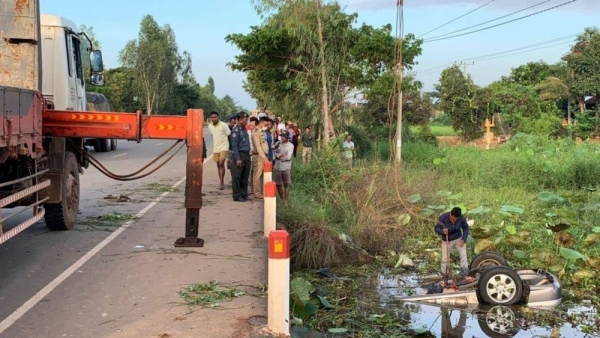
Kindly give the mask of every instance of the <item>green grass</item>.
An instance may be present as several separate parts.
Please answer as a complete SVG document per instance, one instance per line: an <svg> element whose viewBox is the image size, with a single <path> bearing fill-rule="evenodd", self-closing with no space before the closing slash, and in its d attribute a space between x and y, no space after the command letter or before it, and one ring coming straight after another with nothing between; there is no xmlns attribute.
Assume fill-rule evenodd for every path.
<svg viewBox="0 0 600 338"><path fill-rule="evenodd" d="M451 126L437 125L430 125L431 131L434 136L457 136L458 134ZM411 128L411 132L416 135L420 134L419 133L419 127L412 126Z"/></svg>

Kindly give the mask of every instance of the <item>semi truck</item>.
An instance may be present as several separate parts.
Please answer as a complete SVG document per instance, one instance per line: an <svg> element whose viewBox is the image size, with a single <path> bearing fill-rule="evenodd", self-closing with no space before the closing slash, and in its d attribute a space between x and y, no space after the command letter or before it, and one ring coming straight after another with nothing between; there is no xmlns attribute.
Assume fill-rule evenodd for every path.
<svg viewBox="0 0 600 338"><path fill-rule="evenodd" d="M87 104L82 53L89 52L91 84L101 87L104 83L102 53L94 49L90 40L84 33L78 31L74 22L58 16L39 14L39 0L0 0L0 245L42 219L51 230L69 230L75 225L79 209L80 177L91 164L112 178L124 181L144 177L149 174L118 175L109 172L91 156L85 145L87 139L117 140L169 139L187 143L186 185L186 211L185 236L177 240L176 246L203 246L203 240L198 238L199 212L201 207L202 141L203 113L201 109L189 109L187 116L147 116L138 111L134 113L99 111L104 109L89 109ZM31 212L31 217L6 231L2 229L7 220L25 212ZM84 38L89 41L90 50L85 51L81 48ZM8 215L2 209L20 207Z"/></svg>

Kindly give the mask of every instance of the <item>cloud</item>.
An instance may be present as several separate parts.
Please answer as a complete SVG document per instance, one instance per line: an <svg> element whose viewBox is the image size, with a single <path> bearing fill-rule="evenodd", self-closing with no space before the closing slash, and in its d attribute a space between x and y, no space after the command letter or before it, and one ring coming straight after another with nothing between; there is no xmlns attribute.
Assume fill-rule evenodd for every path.
<svg viewBox="0 0 600 338"><path fill-rule="evenodd" d="M404 0L404 4L405 8L437 8L446 7L454 5L471 5L474 7L482 5L490 1L488 0ZM385 10L397 7L397 0L341 0L340 3L347 4L349 8L373 11ZM519 10L534 5L544 0L498 0L484 7L491 10L506 12ZM556 9L564 11L581 11L589 13L598 12L598 0L577 0L577 1ZM529 11L541 10L561 4L569 0L553 0L539 6L534 7Z"/></svg>

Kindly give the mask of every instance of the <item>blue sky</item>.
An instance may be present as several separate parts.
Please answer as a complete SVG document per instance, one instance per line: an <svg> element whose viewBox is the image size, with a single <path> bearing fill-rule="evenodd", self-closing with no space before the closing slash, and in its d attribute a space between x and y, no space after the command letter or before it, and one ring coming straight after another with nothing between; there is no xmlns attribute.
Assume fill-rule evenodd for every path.
<svg viewBox="0 0 600 338"><path fill-rule="evenodd" d="M232 33L248 33L250 25L260 25L260 19L256 14L249 0L175 0L171 1L155 0L106 0L97 2L76 0L40 0L42 13L59 15L88 26L93 26L97 37L101 42L106 65L111 68L118 66L118 54L128 41L137 37L141 17L150 13L160 25L169 24L175 31L179 48L191 52L193 59L193 69L197 80L204 85L210 75L215 79L217 96L230 95L247 109L255 109L255 102L242 88L243 74L229 70L226 66L238 52L236 48L223 40L226 35ZM598 0L578 0L565 6L506 25L466 36L426 43L422 56L418 58L419 65L415 69L418 79L424 82L427 91L437 82L442 67L455 61L506 51L582 32L584 28L597 25L600 8L597 4ZM414 33L418 36L490 1L486 0L404 0L405 33ZM560 40L561 45L488 60L477 60L466 68L477 84L485 85L509 73L511 68L530 61L544 60L551 63L559 60L569 49L569 40ZM432 33L425 35L425 39L465 28L539 3L544 0L497 0L465 17ZM347 12L359 12L358 22L378 26L396 22L396 0L341 0ZM565 0L548 0L545 4L495 22L490 25L513 19L569 1ZM553 44L546 44L535 48L546 47Z"/></svg>

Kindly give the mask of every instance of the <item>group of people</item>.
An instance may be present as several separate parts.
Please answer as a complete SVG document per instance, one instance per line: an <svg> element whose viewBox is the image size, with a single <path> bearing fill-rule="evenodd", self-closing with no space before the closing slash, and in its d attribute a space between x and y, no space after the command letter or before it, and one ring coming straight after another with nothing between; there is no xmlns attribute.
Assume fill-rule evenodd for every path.
<svg viewBox="0 0 600 338"><path fill-rule="evenodd" d="M224 179L226 168L230 170L232 180L233 200L237 202L245 202L251 199L248 195L254 195L255 200L264 198L263 189L263 175L265 163L269 161L273 164L274 176L279 196L286 204L289 199L289 191L291 183L291 176L292 158L296 155L298 148L298 140L302 141L303 149L303 158L306 162L312 159L312 128L308 125L305 132L301 137L296 123L289 122L286 126L279 117L272 119L264 112L255 117L250 117L248 113L241 112L230 117L228 124L220 120L219 112L213 111L210 116L210 122L208 128L213 137L213 158L217 165L219 178L219 189L225 189Z"/></svg>

